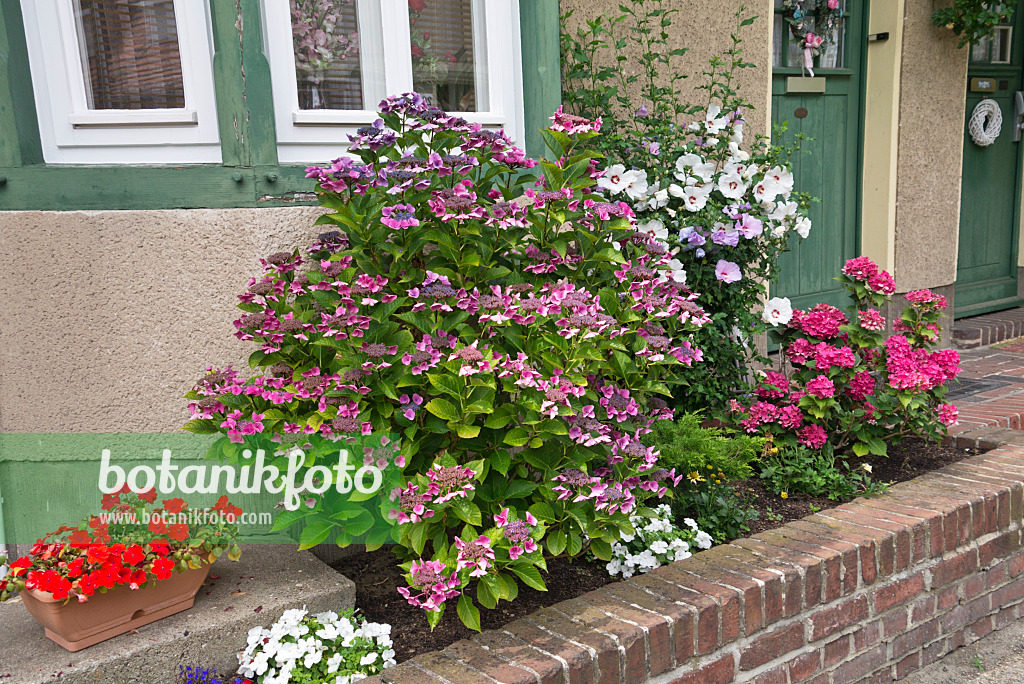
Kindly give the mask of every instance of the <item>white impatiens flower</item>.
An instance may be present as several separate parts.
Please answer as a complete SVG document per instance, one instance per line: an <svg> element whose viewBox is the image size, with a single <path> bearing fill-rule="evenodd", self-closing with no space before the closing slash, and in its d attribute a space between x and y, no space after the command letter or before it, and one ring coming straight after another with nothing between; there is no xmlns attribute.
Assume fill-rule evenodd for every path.
<svg viewBox="0 0 1024 684"><path fill-rule="evenodd" d="M612 194L617 194L625 190L633 180L633 172L627 171L624 165L620 164L615 164L608 168L605 173L597 182L598 187L607 190Z"/></svg>
<svg viewBox="0 0 1024 684"><path fill-rule="evenodd" d="M738 200L742 198L748 189L748 184L744 180L739 173L734 172L723 174L718 181L718 188L720 193L728 199L734 199Z"/></svg>
<svg viewBox="0 0 1024 684"><path fill-rule="evenodd" d="M610 575L628 578L638 573L646 573L665 564L689 557L692 546L704 549L712 545L712 537L699 529L696 522L688 518L684 520L683 527L674 525L671 507L663 503L647 513L647 517L631 516L630 523L636 531L636 535L620 535L620 540L612 543L612 558L605 566Z"/></svg>
<svg viewBox="0 0 1024 684"><path fill-rule="evenodd" d="M647 222L637 225L637 230L646 233L653 235L657 239L661 241L666 241L668 238L668 229L665 227L664 222L658 219L653 219Z"/></svg>
<svg viewBox="0 0 1024 684"><path fill-rule="evenodd" d="M706 532L698 530L695 538L695 542L698 547L702 549L709 549L712 545L713 541L711 537Z"/></svg>
<svg viewBox="0 0 1024 684"><path fill-rule="evenodd" d="M802 217L796 221L794 228L801 238L807 238L809 234L812 225L810 219Z"/></svg>
<svg viewBox="0 0 1024 684"><path fill-rule="evenodd" d="M764 321L773 326L787 325L793 317L793 311L791 302L788 298L782 297L776 297L769 300L766 304L762 316Z"/></svg>
<svg viewBox="0 0 1024 684"><path fill-rule="evenodd" d="M648 193L648 188L647 171L630 171L623 175L627 179L627 183L624 189L628 197L633 200L637 200L642 198Z"/></svg>

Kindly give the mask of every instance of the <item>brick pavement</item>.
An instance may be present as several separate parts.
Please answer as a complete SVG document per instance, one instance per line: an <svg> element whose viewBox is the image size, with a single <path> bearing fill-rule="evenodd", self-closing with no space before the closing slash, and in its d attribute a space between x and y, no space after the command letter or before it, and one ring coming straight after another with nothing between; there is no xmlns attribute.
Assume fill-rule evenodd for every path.
<svg viewBox="0 0 1024 684"><path fill-rule="evenodd" d="M1018 337L1024 336L1024 307L1021 307L958 320L954 323L952 331L952 342L954 347L961 349L971 349L994 344Z"/></svg>
<svg viewBox="0 0 1024 684"><path fill-rule="evenodd" d="M1000 429L1024 430L1024 340L997 348L987 347L961 351L961 373L958 379L963 382L955 388L964 393L974 388L980 390L964 396L958 396L952 400L960 412L959 424L951 428L950 433L960 443L967 442L973 445L992 441L988 438Z"/></svg>

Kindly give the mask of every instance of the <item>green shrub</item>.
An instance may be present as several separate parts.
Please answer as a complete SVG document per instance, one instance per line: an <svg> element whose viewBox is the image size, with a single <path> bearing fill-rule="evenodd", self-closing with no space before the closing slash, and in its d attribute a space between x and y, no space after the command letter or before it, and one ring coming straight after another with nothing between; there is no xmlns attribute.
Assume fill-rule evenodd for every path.
<svg viewBox="0 0 1024 684"><path fill-rule="evenodd" d="M741 434L732 434L718 428L703 427L704 419L702 413L682 413L673 421L660 421L653 426L653 432L642 438L645 444L659 448L661 453L660 464L683 474L698 473L704 476L706 470L721 471L727 481L746 479L754 475L751 463L757 460L765 445L765 439Z"/></svg>

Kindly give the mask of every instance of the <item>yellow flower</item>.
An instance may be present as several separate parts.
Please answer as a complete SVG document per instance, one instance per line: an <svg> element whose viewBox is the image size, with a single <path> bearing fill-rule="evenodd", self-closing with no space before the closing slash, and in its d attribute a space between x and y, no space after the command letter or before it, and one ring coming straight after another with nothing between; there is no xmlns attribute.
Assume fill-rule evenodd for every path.
<svg viewBox="0 0 1024 684"><path fill-rule="evenodd" d="M784 491L782 492L781 493L781 498L786 499L788 498L788 493Z"/></svg>
<svg viewBox="0 0 1024 684"><path fill-rule="evenodd" d="M687 477L692 484L697 484L697 483L705 481L705 478L701 477L698 472L695 471L688 474Z"/></svg>

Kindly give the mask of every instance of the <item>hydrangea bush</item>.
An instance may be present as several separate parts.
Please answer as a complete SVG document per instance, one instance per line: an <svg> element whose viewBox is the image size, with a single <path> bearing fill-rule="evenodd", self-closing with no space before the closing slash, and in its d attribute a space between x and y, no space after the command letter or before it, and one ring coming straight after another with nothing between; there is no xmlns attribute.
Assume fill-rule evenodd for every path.
<svg viewBox="0 0 1024 684"><path fill-rule="evenodd" d="M807 216L811 197L795 191L790 161L799 144L773 145L763 137L744 147L744 117L748 104L732 86L737 70L755 66L744 61L740 30L754 21L740 5L731 49L711 61L696 97L682 90L681 67L675 60L686 51L668 48L669 31L676 11L659 0L631 0L620 5L618 15L601 15L562 37L567 99L575 113L606 118L614 126L603 145L609 164L599 184L611 199L625 201L635 210L642 230L671 245L674 266L691 289L698 293L712 320L694 338L706 357L704 365L678 379L677 404L685 410L721 409L734 394L748 387L747 362L759 359L752 341L755 334L766 331L757 314L777 271L778 259L795 237L806 238L812 226ZM634 66L630 52L639 53Z"/></svg>
<svg viewBox="0 0 1024 684"><path fill-rule="evenodd" d="M653 517L632 517L631 521L636 534L622 534L619 542L612 545L613 557L606 567L610 575L628 578L638 573L646 573L663 565L692 556L691 548L708 549L713 545L711 536L698 528L697 522L689 518L684 519L684 528L677 527L672 521L672 510L666 503L655 507Z"/></svg>
<svg viewBox="0 0 1024 684"><path fill-rule="evenodd" d="M449 600L458 597L458 614L467 625L479 629L478 602L489 609L518 595L518 581L542 590L546 558L579 555L587 549L606 560L648 498L664 496L681 476L658 467L658 451L640 441L655 421L671 417L664 379L699 363L703 354L689 339L709 318L678 280L666 245L648 232L634 230L634 212L626 202L609 202L595 193L599 173L590 144L602 124L557 111L543 134L552 157L536 164L504 136L427 106L417 94L384 100L380 119L354 136L351 156L308 170L329 213L318 220L339 230L321 234L308 250L271 254L240 300L237 336L258 346L249 361L256 373L247 379L232 369L211 369L189 394L192 432L224 432L212 455L232 459L269 441L282 468L291 445L304 448L303 473L313 468L329 487L340 441L370 433L396 435L386 469L400 473L400 482L379 500L338 499L329 491L278 517L278 528L302 521L302 547L313 546L336 533L342 546L358 539L370 548L394 542L410 585L401 593L436 625ZM465 591L474 580L476 603Z"/></svg>
<svg viewBox="0 0 1024 684"><path fill-rule="evenodd" d="M886 454L887 446L909 435L938 440L957 419L957 407L944 402L947 382L959 374L959 354L953 350L934 350L940 338L939 322L947 305L945 298L926 289L907 293L903 315L892 322L893 335L886 337L888 321L881 311L890 305L895 286L892 276L864 256L848 261L837 280L845 286L853 302L847 313L825 303L806 311L792 310L787 301L771 300L763 316L781 326L776 332L789 373L767 372L759 381L754 398L731 402L731 421L749 433L769 434L780 444L838 452L849 449L858 456Z"/></svg>
<svg viewBox="0 0 1024 684"><path fill-rule="evenodd" d="M239 674L254 679L257 684L288 684L292 682L307 684L350 684L382 672L395 664L390 625L369 622L351 615L340 615L332 611L311 615L304 609L286 610L281 618L269 628L255 627L248 634L246 647L239 655Z"/></svg>

